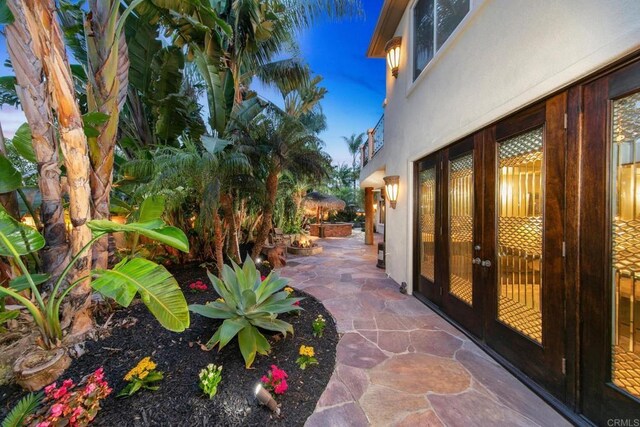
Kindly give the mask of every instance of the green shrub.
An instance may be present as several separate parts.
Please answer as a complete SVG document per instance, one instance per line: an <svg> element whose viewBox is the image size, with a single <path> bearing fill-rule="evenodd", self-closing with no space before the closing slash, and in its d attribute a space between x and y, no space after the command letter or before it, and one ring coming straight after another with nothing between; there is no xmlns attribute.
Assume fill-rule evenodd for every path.
<svg viewBox="0 0 640 427"><path fill-rule="evenodd" d="M280 278L273 272L262 281L254 263L251 258L247 257L242 268L233 262L233 269L225 265L222 272L222 281L208 272L207 273L216 291L223 299L203 305L192 305L188 308L193 312L212 319L225 319L206 346L210 349L218 345L221 351L237 334L240 349L247 369L251 366L255 359L256 353L264 355L268 354L271 347L267 340L258 328L279 332L285 335L289 333L293 334L293 327L287 322L277 319L278 314L301 310L300 306L293 306L303 298L288 298L288 293L282 290L288 284L287 280Z"/></svg>

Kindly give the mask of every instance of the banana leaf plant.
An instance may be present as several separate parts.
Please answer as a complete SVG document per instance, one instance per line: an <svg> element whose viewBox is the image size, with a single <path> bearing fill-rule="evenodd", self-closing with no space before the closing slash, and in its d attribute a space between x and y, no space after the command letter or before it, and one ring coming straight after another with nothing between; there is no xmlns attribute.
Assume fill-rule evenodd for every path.
<svg viewBox="0 0 640 427"><path fill-rule="evenodd" d="M45 247L45 240L38 231L16 220L0 207L0 256L13 258L23 274L10 282L8 288L0 287L0 296L9 296L15 299L29 311L42 337L42 343L45 348L55 348L63 338L60 320L60 307L66 296L77 286L89 279L93 289L105 296L115 300L126 308L137 294L164 328L178 333L188 328L190 318L186 300L175 278L162 266L143 258L126 258L111 269L98 269L91 271L90 275L82 277L65 287L67 276L78 259L90 249L95 242L107 233L126 232L136 233L186 252L190 251L187 238L181 230L167 225L160 219L140 223L120 224L106 220L89 221L88 225L92 232L92 239L71 260L55 283L46 300L37 286L49 280L49 274L31 274L21 257L35 252ZM20 294L25 289L31 290L34 301Z"/></svg>

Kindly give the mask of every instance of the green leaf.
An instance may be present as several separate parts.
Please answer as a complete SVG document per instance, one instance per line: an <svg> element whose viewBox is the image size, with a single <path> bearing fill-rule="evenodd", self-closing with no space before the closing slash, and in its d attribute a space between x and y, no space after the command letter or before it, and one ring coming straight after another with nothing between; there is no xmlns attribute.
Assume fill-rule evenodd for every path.
<svg viewBox="0 0 640 427"><path fill-rule="evenodd" d="M97 126L101 125L105 123L109 120L110 116L107 114L100 112L96 111L87 113L82 116L83 122L85 125L92 126Z"/></svg>
<svg viewBox="0 0 640 427"><path fill-rule="evenodd" d="M45 246L45 241L41 234L36 230L15 220L4 210L0 208L0 256L5 256L10 257L14 256L14 251L19 255L26 255L30 253L35 252L41 249Z"/></svg>
<svg viewBox="0 0 640 427"><path fill-rule="evenodd" d="M126 287L119 298L126 302L129 297L129 288L133 287L144 296L143 301L150 311L165 328L174 332L183 332L189 325L189 310L184 296L174 277L162 266L141 258L136 258L119 264L111 270L100 270L93 272L99 277L92 282L92 287L101 293L107 292L107 295L119 295L117 288Z"/></svg>
<svg viewBox="0 0 640 427"><path fill-rule="evenodd" d="M212 136L204 135L201 137L201 141L204 147L209 153L214 155L224 151L225 148L233 144L231 141L219 138L216 136Z"/></svg>
<svg viewBox="0 0 640 427"><path fill-rule="evenodd" d="M165 197L160 195L148 196L150 197L145 198L141 205L139 213L139 222L143 223L146 222L157 219L161 219L165 209Z"/></svg>
<svg viewBox="0 0 640 427"><path fill-rule="evenodd" d="M208 318L217 319L229 319L238 315L235 312L229 311L227 306L225 304L218 302L214 302L203 305L195 304L189 306L189 310L194 313L201 315Z"/></svg>
<svg viewBox="0 0 640 427"><path fill-rule="evenodd" d="M21 427L25 424L24 422L28 416L32 415L39 407L45 395L41 392L39 393L30 393L21 399L2 422L2 427Z"/></svg>
<svg viewBox="0 0 640 427"><path fill-rule="evenodd" d="M15 168L8 158L1 154L0 155L0 193L8 193L17 190L23 186L21 173Z"/></svg>
<svg viewBox="0 0 640 427"><path fill-rule="evenodd" d="M9 287L15 291L20 292L26 290L30 288L30 284L26 275L16 277L9 282ZM31 274L31 278L36 286L46 282L52 277L48 274Z"/></svg>
<svg viewBox="0 0 640 427"><path fill-rule="evenodd" d="M106 220L95 220L88 222L88 226L95 235L108 233L123 232L139 233L139 234L187 253L189 252L189 243L188 239L182 230L172 226L167 226L162 220L158 219L142 223L120 224Z"/></svg>
<svg viewBox="0 0 640 427"><path fill-rule="evenodd" d="M219 328L220 331L219 336L219 348L220 350L224 347L242 330L250 326L249 322L245 319L241 317L238 317L233 319L226 319Z"/></svg>
<svg viewBox="0 0 640 427"><path fill-rule="evenodd" d="M11 141L14 147L18 153L26 160L33 163L37 162L35 153L33 147L32 139L32 135L30 127L28 123L24 123L17 129L15 134Z"/></svg>
<svg viewBox="0 0 640 427"><path fill-rule="evenodd" d="M250 322L255 326L264 329L268 330L282 333L286 337L287 333L293 334L293 326L287 322L277 319L255 319Z"/></svg>
<svg viewBox="0 0 640 427"><path fill-rule="evenodd" d="M245 366L247 369L251 367L255 359L256 353L264 355L268 354L270 347L269 343L261 333L252 325L241 330L238 334L238 338L239 346L245 362Z"/></svg>
<svg viewBox="0 0 640 427"><path fill-rule="evenodd" d="M6 3L6 0L0 0L0 25L4 25L11 24L14 22L14 17L12 13ZM3 426L4 427L4 423Z"/></svg>

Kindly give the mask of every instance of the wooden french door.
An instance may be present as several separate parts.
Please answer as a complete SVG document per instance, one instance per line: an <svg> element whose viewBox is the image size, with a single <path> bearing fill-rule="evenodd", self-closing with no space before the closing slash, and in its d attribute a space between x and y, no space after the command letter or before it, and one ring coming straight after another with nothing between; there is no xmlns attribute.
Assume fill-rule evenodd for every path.
<svg viewBox="0 0 640 427"><path fill-rule="evenodd" d="M636 62L584 86L584 114L582 160L581 168L580 261L581 373L581 412L600 425L614 425L612 420L617 420L618 425L636 425L640 419L640 305L640 63Z"/></svg>
<svg viewBox="0 0 640 427"><path fill-rule="evenodd" d="M567 100L565 92L497 124L487 131L484 154L485 180L485 198L482 258L491 264L485 271L487 295L484 329L486 343L527 375L558 397L564 398L565 389L564 332L564 272L563 249L564 234L565 154L566 140L565 117Z"/></svg>
<svg viewBox="0 0 640 427"><path fill-rule="evenodd" d="M417 293L436 304L455 321L502 355L522 371L559 397L564 397L564 282L563 269L565 149L566 133L564 126L567 99L565 92L434 154L417 164L418 272Z"/></svg>

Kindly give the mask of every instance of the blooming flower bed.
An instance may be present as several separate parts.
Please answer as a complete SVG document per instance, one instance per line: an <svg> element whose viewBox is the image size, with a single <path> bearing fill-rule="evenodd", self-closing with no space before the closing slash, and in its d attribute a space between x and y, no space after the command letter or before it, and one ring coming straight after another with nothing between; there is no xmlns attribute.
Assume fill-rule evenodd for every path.
<svg viewBox="0 0 640 427"><path fill-rule="evenodd" d="M165 331L154 319L143 304L136 303L115 313L109 324L133 326L112 328L110 336L100 341L87 343L85 355L74 361L63 378L71 378L75 382L104 365L104 379L114 391L99 403L101 408L92 424L98 426L131 425L264 425L301 426L312 413L333 372L338 337L332 317L316 299L291 288L292 297L304 297L301 315L285 314L280 317L293 325L295 334L284 339L264 333L272 346L271 355L257 357L251 369L245 369L244 362L236 343L232 342L220 352L216 350L208 352L201 349L220 323L198 316L192 316L190 329L180 334ZM287 374L285 394L272 393L281 407L282 419L276 419L266 407L258 405L253 393L262 376L272 370L272 364ZM126 398L117 398L116 394L130 384L124 377L146 356L157 365L154 369L164 373L164 378L155 385L161 386L155 391L144 390ZM186 293L189 304L201 304L219 299L200 268L176 271L176 276ZM210 364L225 367L215 395L212 400L202 390L199 383L199 373ZM14 387L0 387L0 420L24 393ZM319 363L302 371L296 363L302 345L314 348L314 356ZM320 313L328 320L323 338L314 337L312 323ZM198 280L208 284L208 291L189 293L189 285ZM105 319L98 319L99 324L105 324Z"/></svg>

